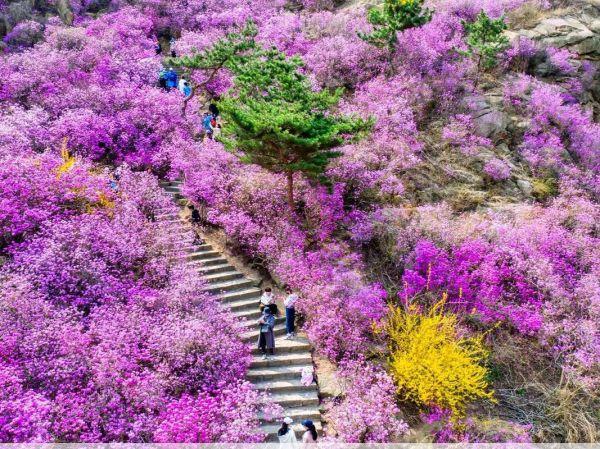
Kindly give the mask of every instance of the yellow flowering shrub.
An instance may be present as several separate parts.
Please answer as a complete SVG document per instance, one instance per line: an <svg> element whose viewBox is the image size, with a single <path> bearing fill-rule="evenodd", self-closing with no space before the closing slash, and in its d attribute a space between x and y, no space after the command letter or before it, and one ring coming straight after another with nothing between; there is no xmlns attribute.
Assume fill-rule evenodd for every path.
<svg viewBox="0 0 600 449"><path fill-rule="evenodd" d="M59 178L65 173L71 170L75 164L76 160L74 156L70 155L67 145L68 141L66 137L62 142L61 149L61 157L63 162L57 169L57 178Z"/></svg>
<svg viewBox="0 0 600 449"><path fill-rule="evenodd" d="M409 400L423 406L435 405L443 409L451 410L454 420L464 416L465 408L470 401L477 399L486 399L493 400L493 393L489 388L486 378L487 369L481 364L487 357L488 353L483 344L483 336L469 337L462 337L457 334L457 316L444 312L445 297L424 314L414 303L407 308L391 306L388 318L383 329L388 337L388 345L390 352L390 366L397 385L399 395L405 400Z"/></svg>

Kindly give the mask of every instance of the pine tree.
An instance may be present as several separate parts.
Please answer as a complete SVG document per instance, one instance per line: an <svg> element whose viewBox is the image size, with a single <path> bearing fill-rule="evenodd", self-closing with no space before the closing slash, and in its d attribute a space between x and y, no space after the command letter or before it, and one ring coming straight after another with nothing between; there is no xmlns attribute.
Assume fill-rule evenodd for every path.
<svg viewBox="0 0 600 449"><path fill-rule="evenodd" d="M359 119L335 114L330 111L338 104L343 92L340 88L332 92L328 90L315 91L307 77L300 72L304 62L298 57L289 57L275 49L265 49L256 43L257 27L250 21L240 32L229 34L212 47L194 55L170 60L173 65L191 70L202 70L207 72L205 87L221 69L226 69L234 75L234 85L230 92L217 103L224 119L221 141L245 162L254 163L276 173L284 173L287 178L287 200L292 210L294 206L294 173L301 172L311 179L327 183L324 173L330 160L341 155L333 149L346 141L362 134L370 128L371 122Z"/></svg>
<svg viewBox="0 0 600 449"><path fill-rule="evenodd" d="M474 22L470 23L463 21L463 25L466 36L466 42L468 49L464 54L477 59L477 73L475 86L477 86L479 79L479 75L482 69L488 69L494 67L497 63L497 55L502 51L508 47L509 40L503 33L507 28L504 18L492 19L483 11L481 11Z"/></svg>
<svg viewBox="0 0 600 449"><path fill-rule="evenodd" d="M327 90L315 91L307 77L300 72L302 61L297 57L288 57L275 49L260 51L233 70L235 75L234 89L218 103L224 118L222 140L228 148L240 153L242 160L259 165L275 173L284 173L287 178L287 200L290 208L294 209L294 173L301 172L311 179L327 183L324 173L329 161L341 154L334 149L349 139L357 137L370 128L370 122L355 118L334 114L330 110L337 105L342 94L342 89L331 92Z"/></svg>
<svg viewBox="0 0 600 449"><path fill-rule="evenodd" d="M367 19L373 26L374 30L371 34L359 33L359 37L371 44L381 48L387 47L391 55L394 51L397 43L397 33L407 29L420 26L430 21L434 11L423 7L424 0L384 0L383 6L375 7L369 9Z"/></svg>
<svg viewBox="0 0 600 449"><path fill-rule="evenodd" d="M220 71L225 68L234 71L236 67L244 64L246 60L253 57L258 48L255 38L258 33L258 29L252 21L248 21L244 27L238 32L233 32L228 34L223 38L217 41L213 46L191 56L185 56L177 58L167 58L166 63L175 67L180 67L186 69L188 73L195 71L203 71L206 75L203 82L199 85L192 85L192 93L184 101L183 112L184 116L189 101L197 92L205 89Z"/></svg>

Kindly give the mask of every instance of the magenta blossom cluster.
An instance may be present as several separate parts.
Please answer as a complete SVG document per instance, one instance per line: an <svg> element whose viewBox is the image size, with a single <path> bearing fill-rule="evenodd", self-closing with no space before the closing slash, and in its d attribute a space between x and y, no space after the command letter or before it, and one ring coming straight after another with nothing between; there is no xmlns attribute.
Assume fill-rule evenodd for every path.
<svg viewBox="0 0 600 449"><path fill-rule="evenodd" d="M398 417L400 411L395 402L396 388L392 378L382 369L359 359L350 361L345 361L341 364L340 379L344 387L344 397L328 404L327 416L334 424L336 434L342 436L342 441L349 443L379 443L396 440L408 431L408 425Z"/></svg>

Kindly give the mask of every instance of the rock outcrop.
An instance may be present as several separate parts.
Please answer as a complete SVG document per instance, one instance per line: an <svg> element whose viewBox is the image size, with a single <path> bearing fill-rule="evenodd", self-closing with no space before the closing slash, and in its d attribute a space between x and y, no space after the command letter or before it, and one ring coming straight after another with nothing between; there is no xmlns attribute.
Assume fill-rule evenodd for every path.
<svg viewBox="0 0 600 449"><path fill-rule="evenodd" d="M583 58L600 61L600 0L586 2L580 6L574 6L564 15L547 18L541 21L533 28L514 31L508 33L511 38L515 38L519 36L525 36L545 46L550 46L558 48L565 48L578 54Z"/></svg>

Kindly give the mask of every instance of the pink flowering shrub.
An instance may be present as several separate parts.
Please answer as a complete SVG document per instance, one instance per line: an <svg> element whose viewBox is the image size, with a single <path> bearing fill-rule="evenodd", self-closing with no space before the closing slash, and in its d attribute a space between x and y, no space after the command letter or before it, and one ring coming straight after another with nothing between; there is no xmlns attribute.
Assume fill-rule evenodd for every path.
<svg viewBox="0 0 600 449"><path fill-rule="evenodd" d="M305 26L305 33L309 38L310 51L303 56L308 69L320 86L331 87L345 86L351 88L379 74L384 66L384 51L370 45L358 37L357 31L365 31L367 25L364 15L358 11L350 11L344 14L334 14L330 12L320 12L309 17Z"/></svg>
<svg viewBox="0 0 600 449"><path fill-rule="evenodd" d="M407 29L398 36L398 43L394 63L398 71L404 71L413 76L423 78L421 83L427 85L435 95L435 107L443 111L452 106L458 99L465 85L469 83L467 75L472 63L467 59L461 57L458 50L464 49L463 36L463 29L460 19L453 15L434 14L433 19L423 26Z"/></svg>
<svg viewBox="0 0 600 449"><path fill-rule="evenodd" d="M266 398L251 386L248 382L240 381L229 383L219 380L216 384L216 391L213 395L201 393L196 397L185 395L167 405L159 417L159 423L154 435L154 441L161 443L209 443L214 442L237 443L261 443L264 439L264 434L255 430L258 426L258 414L261 404L265 402Z"/></svg>
<svg viewBox="0 0 600 449"><path fill-rule="evenodd" d="M510 178L511 170L507 163L500 159L496 158L492 158L486 162L483 171L492 179L496 181L500 181Z"/></svg>
<svg viewBox="0 0 600 449"><path fill-rule="evenodd" d="M344 394L342 398L337 398L328 405L327 418L331 421L336 433L337 439L346 443L380 443L394 441L408 431L408 425L398 417L400 411L395 401L396 387L391 377L382 369L370 363L358 360L343 362L339 375L344 388Z"/></svg>
<svg viewBox="0 0 600 449"><path fill-rule="evenodd" d="M465 44L462 20L472 20L482 9L495 18L523 4L524 0L432 0L433 20L400 33L392 53L367 44L356 33L369 30L364 6L331 1L147 0L73 1L75 25L67 27L52 16L43 25L28 19L41 12L0 1L0 11L8 17L11 30L2 43L9 51L0 56L0 289L0 442L260 442L257 415L276 417L281 412L242 380L249 362L249 350L239 340L233 317L203 291L198 274L180 263L179 245L190 241L156 217L175 210L146 169L172 178L184 175L186 196L207 206L209 223L221 227L230 241L280 281L298 291L305 331L320 353L337 362L372 352L372 325L384 315L387 301L430 301L447 291L449 308L478 326L500 325L527 336L561 364L568 376L590 390L598 386L598 258L599 127L579 103L590 96L596 77L595 66L564 50L542 48L521 37L506 53L495 81L504 88L506 111L516 125L505 159L486 159L482 169L488 186L499 191L512 185L513 165L532 176L536 190L548 178L560 187L542 204L511 205L457 215L444 205L410 204L420 183L419 168L429 163L432 122L446 124L440 137L467 157L491 148L492 142L475 134L472 118L462 114L466 95L477 101L488 87L472 81L473 62L461 54ZM182 94L157 88L162 57L153 50L158 37L174 37L174 52L190 56L250 19L258 25L260 43L304 58L304 70L315 86L346 87L342 112L374 119L370 137L340 149L342 155L329 166L330 189L315 185L297 175L298 212L286 212L283 178L240 161L213 141L199 144L196 139L205 98L221 95L231 87L231 75L222 71L191 101L182 117ZM373 364L342 362L347 390L328 410L341 441L382 442L397 439L407 428L399 418L390 377ZM445 425L434 437L439 441L527 441L526 429L489 430L467 417L461 429ZM552 86L533 78L539 61L557 78ZM122 165L120 178L111 184L112 165ZM193 73L191 82L203 86L205 74Z"/></svg>
<svg viewBox="0 0 600 449"><path fill-rule="evenodd" d="M550 64L556 69L559 74L567 75L571 75L575 73L578 69L572 64L571 60L576 56L573 53L566 49L559 49L552 47L548 47L546 51Z"/></svg>
<svg viewBox="0 0 600 449"><path fill-rule="evenodd" d="M413 109L417 104L426 102L431 94L425 87L419 90L419 79L401 75L388 79L379 76L364 84L356 91L354 96L342 106L344 112L361 116L366 119L372 118L376 123L369 138L355 144L347 145L342 148L343 155L333 163L329 171L330 176L345 184L348 194L358 195L365 190L378 191L385 195L400 195L405 191L400 177L404 172L418 162L422 145L418 140L417 121Z"/></svg>
<svg viewBox="0 0 600 449"><path fill-rule="evenodd" d="M43 37L43 27L40 23L30 20L17 24L3 39L4 43L6 43L8 48L12 50L21 50L32 46Z"/></svg>
<svg viewBox="0 0 600 449"><path fill-rule="evenodd" d="M519 36L519 38L512 42L510 47L505 52L503 56L502 65L506 68L510 68L520 72L526 72L529 68L531 61L540 51L534 41L523 36Z"/></svg>
<svg viewBox="0 0 600 449"><path fill-rule="evenodd" d="M0 69L4 81L0 89L0 100L9 101L27 108L38 107L48 114L46 126L49 139L45 144L57 148L66 136L70 149L90 159L106 162L127 162L135 166L149 166L166 147L171 145L176 134L187 133L180 113L181 97L177 92L167 93L151 87L156 82L160 65L152 50L153 42L149 35L152 28L151 20L136 11L126 8L121 11L103 16L86 28L65 29L58 27L49 27L46 32L46 41L27 52L10 55Z"/></svg>
<svg viewBox="0 0 600 449"><path fill-rule="evenodd" d="M88 174L91 165L79 160L73 169L63 175L57 171L63 162L60 157L48 154L21 157L17 155L12 157L9 165L4 158L4 163L0 165L0 248L14 241L19 241L36 230L55 216L66 216L79 213L87 207L94 207L102 197L108 198L113 197L104 178Z"/></svg>
<svg viewBox="0 0 600 449"><path fill-rule="evenodd" d="M441 292L448 292L448 307L485 323L506 322L521 333L533 335L552 353L558 357L566 370L586 384L592 385L599 365L597 327L592 324L597 318L596 298L600 287L593 279L597 276L594 261L599 247L592 223L597 220L598 206L578 190L564 185L569 193L559 197L549 206L516 206L501 213L474 213L454 218L448 209L437 207L423 207L412 213L401 210L389 210L378 213L373 232L375 239L393 235L396 241L394 257L405 284L399 294L403 300L417 294L437 298Z"/></svg>
<svg viewBox="0 0 600 449"><path fill-rule="evenodd" d="M256 167L242 164L239 160L216 143L207 143L201 149L191 148L179 156L176 168L183 170L185 176L184 193L190 198L209 207L208 220L213 224L218 225L251 257L261 260L279 280L300 292L299 310L306 316L305 329L311 339L323 353L337 360L345 354L355 354L364 351L371 332L371 322L384 314L386 293L379 286L366 284L360 273L361 259L345 245L331 242L341 224L348 220L342 204L341 190L336 186L330 194L322 188L313 188L305 183L299 183L299 200L306 204L304 218L280 213L285 197L285 184L279 175L270 174Z"/></svg>
<svg viewBox="0 0 600 449"><path fill-rule="evenodd" d="M452 117L450 123L442 130L442 138L452 145L457 146L464 155L469 156L474 156L478 154L480 147L491 147L491 141L487 138L478 136L472 133L473 125L471 117L463 114L460 114Z"/></svg>
<svg viewBox="0 0 600 449"><path fill-rule="evenodd" d="M6 202L12 195L2 194L3 211L11 220L5 235L17 239L8 248L9 258L0 271L0 326L3 332L0 345L0 442L91 442L106 441L139 442L153 440L168 404L195 395L213 398L214 407L205 412L215 426L228 426L233 416L237 416L236 426L227 434L211 434L200 441L261 441L264 437L258 430L257 414L267 398L256 401L256 394L245 383L227 390L223 385L234 385L243 377L250 360L249 349L240 339L233 316L220 308L214 298L202 293L202 284L197 273L181 263L180 245L190 236L179 236L168 224L154 221L160 212L176 210L150 174L121 169L116 191L108 188L108 177L100 172L92 175L89 163L77 159L65 171L56 168L65 162L48 152L31 160L22 158L33 173L16 172L26 204ZM19 217L39 210L29 221L19 221ZM68 207L81 201L81 207ZM2 185L12 186L10 180Z"/></svg>
<svg viewBox="0 0 600 449"><path fill-rule="evenodd" d="M505 89L505 101L529 116L530 124L523 137L521 152L534 171L547 170L555 171L565 178L573 178L593 191L598 192L597 172L599 167L599 152L594 150L600 146L600 126L593 122L591 115L576 104L567 103L558 87L538 82L528 77L522 77Z"/></svg>

